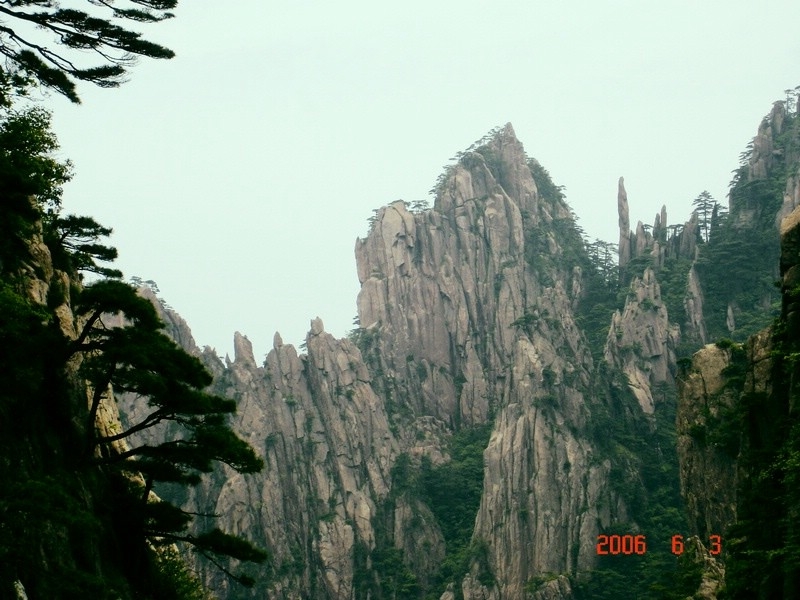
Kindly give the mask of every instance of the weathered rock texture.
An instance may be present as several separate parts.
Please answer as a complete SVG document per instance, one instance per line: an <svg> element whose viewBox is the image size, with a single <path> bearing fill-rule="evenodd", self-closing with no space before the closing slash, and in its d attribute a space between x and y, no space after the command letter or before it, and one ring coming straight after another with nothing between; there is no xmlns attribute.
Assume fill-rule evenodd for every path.
<svg viewBox="0 0 800 600"><path fill-rule="evenodd" d="M436 416L454 425L484 423L495 404L500 403L520 337L531 341L532 370L541 382L544 368L572 370L568 363L591 365L571 311L572 273L555 273L552 283L545 286L526 262L523 216L542 231L540 241L546 253L555 257L562 251L550 225L556 220L572 219L567 206L541 203L522 148L509 125L481 152L469 152L451 169L439 192L434 210L412 215L400 201L381 209L368 237L355 245L361 289L358 299L360 327L375 334L377 353L386 372L407 387L414 412ZM525 317L529 334L512 324Z"/></svg>
<svg viewBox="0 0 800 600"><path fill-rule="evenodd" d="M666 308L661 299L661 290L652 269L647 268L641 278L637 277L632 281L624 309L614 313L605 350L605 356L608 363L616 366L626 375L631 389L635 395L644 413L653 414L655 410L653 388L659 384L674 385L675 348L679 340L679 328L670 324Z"/></svg>
<svg viewBox="0 0 800 600"><path fill-rule="evenodd" d="M384 403L374 392L359 350L348 340L336 340L324 331L321 320L314 320L307 341L307 354L299 357L292 345L284 345L278 335L263 367L256 367L249 341L237 334L235 359L224 370L218 365L217 391L236 397L240 403L234 427L264 456L267 465L264 474L243 477L229 470L199 490L197 502L224 516L225 526L254 540L272 553L275 569L273 581L257 589L254 597L297 598L309 596L323 598L350 598L353 593L354 552L357 544L370 548L375 545L372 521L379 503L388 493L390 469L398 451L397 441L389 426ZM206 576L216 581L215 589L226 590L227 582L211 568Z"/></svg>
<svg viewBox="0 0 800 600"><path fill-rule="evenodd" d="M586 289L599 281L569 207L542 167L527 156L509 124L460 155L439 180L434 208L418 212L399 200L376 211L367 237L356 242L359 326L347 340L335 340L314 320L303 356L277 336L263 366L256 363L248 340L237 333L233 362L196 348L182 320L166 312L171 332L191 351L201 355L216 377L215 392L238 398L235 429L262 454L268 467L262 475L242 476L225 470L208 479L185 500L194 510L222 514L220 525L268 549L274 560L252 592L234 590L211 568L204 575L225 598L364 598L384 584L386 558L397 556L419 585L431 583L448 548L428 499L395 485L396 466L418 468L423 458L438 466L449 462L448 438L461 428L491 424L492 433L483 455L483 486L472 535L468 573L444 584L442 598L489 599L566 599L572 597L571 584L596 565L596 534L615 524L638 527L622 492L634 498L642 485L635 456L610 437L614 430L633 441L655 434L659 401L674 384L676 348L683 337L690 343L706 340L703 284L691 266L699 251L697 214L682 226L668 226L665 207L656 215L653 227L629 228L627 193L619 180L620 276L629 292L624 308L606 313L611 324L600 365L594 363L584 332ZM699 430L723 410L727 398L700 358L686 384L688 403L681 412L684 455L683 485L693 511L693 529L706 533L731 518L733 500L725 494L737 474L714 447L697 447ZM669 267L680 290L671 294L675 314L667 314L667 296L656 278ZM602 286L615 285L614 273L605 272Z"/></svg>
<svg viewBox="0 0 800 600"><path fill-rule="evenodd" d="M612 502L605 482L608 465L591 462L592 444L586 439L589 400L586 395L592 362L572 308L580 277L559 259L565 252L556 224L573 220L567 205L540 197L521 145L508 125L484 147L464 155L442 184L433 211L411 215L400 201L381 210L367 239L357 243L356 251L362 288L358 302L361 326L376 331L382 370L405 390L415 414L432 414L451 424L483 423L495 412L494 432L484 455L485 469L484 490L473 539L488 543L490 568L498 586L488 590L475 580L463 585L464 598L519 597L526 581L543 572L569 573L588 568L594 561L592 542L601 523L610 523ZM530 253L532 243L542 250L537 254Z"/></svg>
<svg viewBox="0 0 800 600"><path fill-rule="evenodd" d="M673 303L669 317L678 327L683 352L724 336L743 341L762 325L757 313L776 316L775 305L777 298L774 288L763 283L770 275L777 279L778 231L780 223L798 204L800 196L800 122L788 112L784 102L776 102L762 121L749 149L742 154L742 163L734 173L727 210L720 204L708 214L702 215L696 210L683 225L668 225L666 207L656 214L652 227L638 222L635 230L630 230L629 199L621 178L618 191L619 235L619 266L624 283L641 274L644 268L654 268L656 278L662 281L662 268L671 273L670 290L674 295L677 285L683 285L683 305L680 311ZM675 269L688 273L679 283L675 277ZM748 271L739 267L748 263L759 266ZM727 271L728 279L718 273L719 268Z"/></svg>
<svg viewBox="0 0 800 600"><path fill-rule="evenodd" d="M735 507L736 471L735 456L738 449L721 447L718 439L712 439L709 430L714 428L724 414L729 414L738 396L738 390L731 386L723 373L731 364L731 348L723 349L711 344L694 354L690 366L679 380L679 397L677 427L678 439L677 448L680 461L681 489L685 500L692 533L706 539L713 534L721 535L735 521Z"/></svg>
<svg viewBox="0 0 800 600"><path fill-rule="evenodd" d="M691 363L680 376L677 425L681 483L692 533L706 541L712 535L740 537L732 542L732 563L738 573L734 582L736 593L758 590L758 598L791 597L800 576L790 563L765 566L762 553L780 555L787 550L783 546L785 523L793 523L796 509L783 479L791 468L784 462L792 449L788 425L795 419L793 370L786 367L787 356L796 346L800 324L797 315L797 290L800 250L800 207L783 219L781 229L781 264L783 303L779 325L768 328L751 337L741 346L729 342L706 346L692 357ZM725 572L718 558L712 558L701 544L696 547L697 560L703 565L703 580L697 597L716 598Z"/></svg>
<svg viewBox="0 0 800 600"><path fill-rule="evenodd" d="M627 194L624 185L624 178L620 177L618 183L618 212L619 218L618 222L620 232L618 249L619 255L619 262L620 268L624 268L631 259L631 242L632 232L630 231L629 208Z"/></svg>
<svg viewBox="0 0 800 600"><path fill-rule="evenodd" d="M404 562L423 583L444 557L443 537L423 499L392 493L392 469L400 454L407 454L415 465L423 455L435 465L449 460L446 443L452 429L493 422L494 429L484 455L483 491L472 540L487 549L482 563L473 562L470 576L454 583L466 598L520 598L530 581L544 573L574 574L592 569L594 562L597 531L627 517L624 502L608 487L609 460L600 459L589 428L595 398L590 390L594 365L575 313L583 288L582 269L565 258L578 239L571 212L560 195L542 196L522 147L509 124L446 171L433 209L414 213L400 200L378 210L368 236L355 245L361 288L358 299L359 327L351 341L333 339L313 320L304 356L277 336L263 366L256 365L248 339L236 334L234 360L225 364L205 350L204 359L217 378L214 391L236 397L240 405L234 427L266 459L266 472L248 477L224 470L206 481L185 500L197 510L220 513L223 529L247 537L270 551L275 565L252 592L235 591L211 568L204 575L224 597L352 599L372 567L366 558L383 536L402 553ZM540 599L569 598L572 592L564 576L530 592ZM662 324L646 341L651 355L670 360ZM165 315L186 348L200 354L179 317ZM669 376L666 365L640 384ZM651 282L641 299L658 294Z"/></svg>

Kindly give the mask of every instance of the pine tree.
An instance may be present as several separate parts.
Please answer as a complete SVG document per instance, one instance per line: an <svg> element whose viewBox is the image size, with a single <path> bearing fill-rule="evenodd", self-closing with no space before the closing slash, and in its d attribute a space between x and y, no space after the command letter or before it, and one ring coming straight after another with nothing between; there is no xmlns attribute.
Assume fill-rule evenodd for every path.
<svg viewBox="0 0 800 600"><path fill-rule="evenodd" d="M245 576L233 574L219 559L218 555L249 561L263 561L266 555L243 540L214 529L201 534L188 533L192 515L167 502L151 502L150 493L156 481L190 485L200 483L200 474L212 472L215 462L224 462L240 473L253 473L261 470L263 463L252 448L230 429L226 418L236 410L235 401L204 392L213 379L197 358L188 354L161 332L163 325L150 302L137 295L132 287L119 281L103 280L85 288L78 297L73 310L85 323L78 337L69 347L67 359L76 354L83 355L81 372L91 384L92 394L86 429L89 434L87 445L91 463L141 475L146 483L141 490L132 485L131 495L140 497L140 502L131 502L127 510L140 519L144 536L154 544L186 542L211 559L227 573L244 583L250 583ZM148 414L125 430L102 435L96 427L98 412L110 389L116 394L129 393L148 406ZM136 435L161 423L171 423L173 427L167 439L155 444L138 441ZM103 321L111 315L122 315L128 324L119 328ZM122 452L113 444L123 440L131 445Z"/></svg>
<svg viewBox="0 0 800 600"><path fill-rule="evenodd" d="M712 227L712 218L714 211L714 207L718 205L709 192L703 191L692 203L698 215L699 221L699 231L702 241L707 242L709 238Z"/></svg>
<svg viewBox="0 0 800 600"><path fill-rule="evenodd" d="M80 272L85 271L111 278L120 278L123 274L118 270L98 265L96 261L110 262L117 259L117 249L97 242L99 238L109 236L113 230L102 226L90 217L84 216L69 215L62 217L56 213L45 214L45 230L47 234L46 241L51 249L55 266L69 272L76 271Z"/></svg>
<svg viewBox="0 0 800 600"><path fill-rule="evenodd" d="M257 472L264 465L253 449L231 430L228 419L236 410L235 401L206 392L212 377L197 358L186 353L162 332L163 326L153 306L122 281L104 279L82 288L78 271L120 276L118 271L98 266L95 261L113 261L117 251L99 242L112 231L88 217L61 216L61 184L69 179L69 165L52 158L58 143L49 128L49 115L40 109L23 112L6 114L0 125L0 347L0 422L4 435L0 467L5 489L0 495L0 558L14 563L7 569L0 564L0 597L9 578L24 573L29 582L40 568L38 555L46 555L45 548L70 548L71 539L84 527L125 555L125 574L137 589L147 590L157 576L159 557L152 548L185 541L243 584L251 582L243 573L234 572L228 560L263 561L267 555L245 540L211 527L189 530L195 516L165 501L155 501L150 492L155 482L194 485L220 461L243 473ZM78 331L75 340L64 336L51 309L28 299L27 289L31 272L43 277L31 252L31 236L41 233L56 267L69 276L69 289L60 289L60 277L49 278L48 307L71 305ZM113 402L112 391L133 393L149 410L145 417L119 432L96 427L102 402ZM79 597L66 593L56 596L49 592L68 584L59 580L69 565L65 562L36 584L40 592L30 597ZM83 585L81 597L100 597L82 578L91 576L98 588L105 583L90 567L74 574L69 585ZM136 435L160 423L171 423L144 443ZM11 453L28 468L11 468ZM89 406L81 382L89 382ZM41 457L36 454L42 444L50 448ZM83 496L99 500L94 506ZM41 528L28 526L41 520Z"/></svg>
<svg viewBox="0 0 800 600"><path fill-rule="evenodd" d="M52 156L58 148L58 142L50 130L50 114L42 108L35 107L24 111L6 111L0 123L0 273L14 271L27 251L27 241L33 233L33 224L47 211L55 210L60 206L61 186L72 178L70 161L60 162Z"/></svg>
<svg viewBox="0 0 800 600"><path fill-rule="evenodd" d="M137 56L156 58L173 58L174 52L160 45L143 39L140 33L118 25L113 20L137 23L156 23L172 17L170 10L176 7L177 0L88 0L89 12L70 8L61 8L55 0L0 0L0 53L6 58L4 66L0 68L0 103L8 104L10 96L24 93L29 87L37 85L52 89L76 103L80 102L76 89L76 80L91 82L101 87L116 87L125 81L127 70L134 63ZM52 34L53 42L41 42L41 31ZM88 63L86 57L93 54L99 61L94 64Z"/></svg>

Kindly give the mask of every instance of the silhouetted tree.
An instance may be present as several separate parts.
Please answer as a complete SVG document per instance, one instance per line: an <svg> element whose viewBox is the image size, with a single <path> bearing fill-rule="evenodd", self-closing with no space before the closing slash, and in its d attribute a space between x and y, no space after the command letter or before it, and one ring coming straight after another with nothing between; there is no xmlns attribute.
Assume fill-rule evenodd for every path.
<svg viewBox="0 0 800 600"><path fill-rule="evenodd" d="M67 161L61 162L53 157L53 152L58 149L58 142L50 130L50 116L48 112L38 107L22 111L5 111L0 117L0 274L15 271L26 258L28 243L34 233L34 223L48 210L55 210L60 204L61 186L71 178L71 164Z"/></svg>
<svg viewBox="0 0 800 600"><path fill-rule="evenodd" d="M69 215L62 217L55 212L45 216L45 239L51 249L55 265L67 271L86 271L112 278L118 278L123 277L121 271L98 265L96 261L110 262L116 259L118 254L116 248L98 243L98 238L107 236L112 233L112 229L103 227L90 217L84 216Z"/></svg>
<svg viewBox="0 0 800 600"><path fill-rule="evenodd" d="M115 22L156 23L172 17L170 10L176 7L177 0L87 0L87 11L62 7L54 0L0 0L0 52L6 59L0 70L0 102L8 104L11 94L24 94L28 87L40 85L54 90L76 103L80 102L76 89L76 80L89 81L101 87L115 87L124 82L127 69L134 64L137 56L156 58L173 58L174 52L160 45L143 39L140 33L121 26ZM99 60L99 64L87 64L87 56L93 56ZM52 35L51 41L42 41L42 32Z"/></svg>
<svg viewBox="0 0 800 600"><path fill-rule="evenodd" d="M77 339L69 347L69 355L79 353L84 356L81 372L92 385L92 394L87 426L89 433L88 447L99 464L119 467L128 472L141 474L145 481L139 506L145 534L154 543L188 542L205 554L223 554L242 560L262 560L266 556L244 541L216 530L197 535L186 532L192 515L166 502L153 503L148 498L154 482L168 482L194 486L200 482L200 474L211 472L216 461L223 462L242 473L258 472L264 464L249 445L238 437L227 424L227 416L235 412L235 401L204 392L213 379L196 357L189 355L162 332L163 325L150 302L137 295L132 287L119 281L101 280L81 290L73 309L85 321ZM102 402L112 388L117 393L130 393L148 406L147 414L137 422L117 433L102 435L96 428L97 415ZM174 425L168 438L156 444L139 442L135 435L158 424L170 422ZM105 321L111 315L123 315L127 324L119 327ZM125 439L131 446L126 450L112 449L112 444Z"/></svg>
<svg viewBox="0 0 800 600"><path fill-rule="evenodd" d="M118 277L120 272L98 266L95 261L111 261L117 252L99 241L112 231L88 217L61 216L61 185L70 178L69 164L54 159L52 154L59 144L49 128L49 113L37 108L23 112L6 111L0 120L0 342L6 351L0 353L0 416L6 432L13 431L13 425L46 408L51 421L60 418L70 424L84 423L68 436L70 449L83 449L83 456L61 457L94 481L106 479L113 506L109 519L114 525L117 545L141 559L153 545L185 541L244 584L249 579L226 566L224 558L259 562L267 556L244 540L213 529L192 533L188 527L194 516L169 503L152 501L150 491L155 481L187 485L198 484L200 475L211 471L216 462L224 462L243 474L260 470L264 464L251 447L231 430L227 419L236 410L235 401L204 392L212 379L202 364L167 337L153 305L121 281L103 279L83 289L77 281L79 269ZM37 272L39 257L31 255L31 242L41 229L56 268L69 274L72 285L53 298L61 278L52 277L48 299L55 306L69 299L79 331L75 339L66 338L47 309L26 297L26 273ZM142 419L122 431L109 432L96 427L102 400L113 402L110 393L131 393L150 408ZM69 403L62 379L68 364L80 364L79 372L90 384L90 403ZM174 425L143 442L133 435L166 421ZM6 521L0 522L0 556L14 555L5 533ZM140 577L145 570L132 569L132 577ZM7 514L0 497L0 518ZM22 474L22 489L29 490Z"/></svg>

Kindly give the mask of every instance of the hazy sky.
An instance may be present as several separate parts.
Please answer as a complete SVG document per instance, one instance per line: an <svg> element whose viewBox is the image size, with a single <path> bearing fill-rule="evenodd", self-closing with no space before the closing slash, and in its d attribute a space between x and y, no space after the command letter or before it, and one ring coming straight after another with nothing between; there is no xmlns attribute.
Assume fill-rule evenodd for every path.
<svg viewBox="0 0 800 600"><path fill-rule="evenodd" d="M120 249L119 269L157 282L164 298L187 319L199 344L230 353L235 329L249 336L261 361L278 329L286 342L302 341L311 318L321 316L329 332L341 337L352 327L358 285L353 250L356 238L365 234L372 210L397 199L424 200L447 160L496 125L511 121L526 150L549 170L590 236L617 242L616 188L618 176L625 176L633 220L650 221L664 203L671 223L687 220L691 200L705 189L722 201L739 156L775 100L800 83L800 4L796 0L616 1L407 1L400 3L237 0L226 4L183 0L171 21L147 28L147 36L176 50L172 61L140 61L128 83L114 91L81 86L81 107L55 97L48 100L64 155L74 162L77 174L64 193L65 211L91 215L115 231L111 242Z"/></svg>

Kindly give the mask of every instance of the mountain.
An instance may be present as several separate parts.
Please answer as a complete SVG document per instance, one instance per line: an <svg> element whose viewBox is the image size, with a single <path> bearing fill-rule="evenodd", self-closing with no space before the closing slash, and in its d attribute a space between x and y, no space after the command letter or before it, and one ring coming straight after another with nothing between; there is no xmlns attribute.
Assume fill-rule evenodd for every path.
<svg viewBox="0 0 800 600"><path fill-rule="evenodd" d="M63 214L59 187L69 179L70 167L53 156L58 144L49 129L49 115L39 107L11 111L7 106L0 118L0 481L0 598L66 600L81 598L116 600L179 598L186 600L205 599L205 591L180 558L174 542L180 539L225 566L231 558L253 562L265 559L264 553L214 527L185 536L185 527L194 517L152 493L153 480L192 484L201 472L211 472L214 461L224 461L242 472L259 471L263 461L225 424L225 417L236 410L234 401L204 392L213 379L199 361L166 336L153 304L121 280L119 271L97 264L116 258L116 250L99 242L112 231L89 217ZM115 395L124 391L139 397L140 403L150 405L147 419L131 428L122 429ZM178 425L178 436L139 447L129 434L159 423ZM83 278L87 272L101 277L87 285Z"/></svg>
<svg viewBox="0 0 800 600"><path fill-rule="evenodd" d="M800 245L800 211L798 199L798 137L796 117L789 117L778 103L762 124L748 166L740 171L740 181L731 196L740 202L744 214L736 220L736 226L757 219L767 222L772 212L759 214L761 205L743 202L742 189L780 189L782 198L776 218L780 225L779 270L776 276L780 290L780 312L771 324L740 343L725 339L706 346L682 365L677 425L681 478L692 533L705 542L713 535L723 535L728 548L723 569L716 559L707 562L702 579L710 591L720 586L723 573L727 598L797 598L800 589L799 548L797 531L799 432L797 410L797 352L800 333L797 312ZM770 209L778 203L773 195Z"/></svg>
<svg viewBox="0 0 800 600"><path fill-rule="evenodd" d="M668 225L665 207L650 226L629 227L627 194L620 178L618 194L620 233L618 262L610 244L585 242L572 210L544 168L526 155L510 124L494 130L469 148L438 178L434 208L397 201L374 212L366 238L357 240L358 326L345 340L333 339L318 319L312 321L303 355L277 335L264 364L257 365L246 337L236 333L234 359L222 361L206 349L202 356L215 375L214 391L238 399L235 429L260 451L268 466L263 474L244 476L224 471L206 479L184 501L192 510L217 514L228 529L269 550L273 560L252 591L231 586L216 569L198 564L211 587L224 598L611 598L639 590L640 597L685 597L699 586L699 573L679 564L670 552L674 534L707 535L731 520L731 506L717 497L701 499L686 482L704 451L680 445L681 466L675 453L676 383L682 378L677 359L722 336L741 340L768 321L779 295L769 281L777 263L778 234L774 223L792 207L782 202L777 188L788 184L797 202L797 175L786 184L786 165L798 165L793 148L794 116L779 102L764 121L734 180L728 212L711 198L682 225ZM598 554L600 536L646 536L647 551ZM732 483L729 464L702 467L717 489ZM677 421L684 424L698 406L684 399ZM708 527L699 527L700 506L713 506ZM679 493L679 479L689 506L687 523ZM199 352L181 326L187 350Z"/></svg>
<svg viewBox="0 0 800 600"><path fill-rule="evenodd" d="M1 228L14 234L0 239L1 428L0 593L13 598L201 598L194 582L169 547L158 553L136 527L153 521L156 508L177 504L194 517L185 539L218 527L268 551L267 563L239 565L256 581L252 589L237 584L207 556L179 547L202 580L220 599L457 599L716 598L726 585L730 597L793 598L798 585L797 467L800 463L794 397L797 370L798 208L800 201L800 135L795 100L774 104L735 173L727 209L703 192L695 200L696 211L682 224L668 225L666 206L651 225L629 223L629 200L621 177L617 189L619 245L586 239L562 192L541 164L527 156L511 125L496 128L458 156L436 182L434 207L397 201L374 211L367 237L356 241L358 325L346 339L334 339L315 318L301 351L274 336L273 348L259 365L246 336L235 334L233 360L196 345L188 324L147 285L138 291L154 307L169 336L214 376L207 392L236 401L228 424L264 460L264 471L243 473L225 466L204 475L196 486L157 483L153 498L146 476L112 467L129 447L115 435L148 420L151 408L135 393L86 383L109 347L82 347L89 334L102 341L143 331L143 312L115 308L96 326L85 305L92 296L77 273L110 249L57 236L41 211L2 207ZM135 448L192 442L181 427L200 422L185 416L157 422L125 440Z"/></svg>

